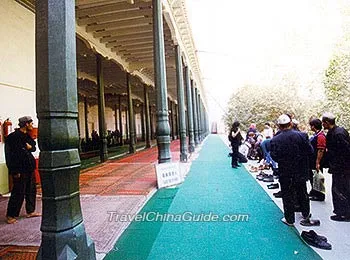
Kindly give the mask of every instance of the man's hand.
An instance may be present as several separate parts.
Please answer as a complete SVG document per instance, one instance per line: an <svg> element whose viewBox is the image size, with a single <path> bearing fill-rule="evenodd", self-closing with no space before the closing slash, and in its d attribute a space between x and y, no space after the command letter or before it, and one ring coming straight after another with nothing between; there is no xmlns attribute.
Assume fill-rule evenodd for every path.
<svg viewBox="0 0 350 260"><path fill-rule="evenodd" d="M26 143L26 148L27 150L31 150L32 148L32 146L30 144Z"/></svg>
<svg viewBox="0 0 350 260"><path fill-rule="evenodd" d="M13 174L13 178L17 179L20 178L20 173L15 173L17 174Z"/></svg>

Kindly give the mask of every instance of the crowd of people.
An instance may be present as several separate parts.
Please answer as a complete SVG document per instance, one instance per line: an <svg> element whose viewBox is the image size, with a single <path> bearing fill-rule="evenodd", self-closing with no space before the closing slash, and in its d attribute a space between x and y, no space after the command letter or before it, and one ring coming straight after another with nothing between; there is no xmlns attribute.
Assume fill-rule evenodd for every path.
<svg viewBox="0 0 350 260"><path fill-rule="evenodd" d="M307 131L302 131L298 129L299 122L292 116L288 114L282 114L276 121L277 130L273 130L270 123L266 123L260 133L255 124L251 124L245 136L239 128L240 124L237 120L233 123L228 137L232 147L231 160L232 169L239 167L239 157L243 154L253 160L264 161L260 166L251 170L256 172L261 170L256 179L273 182L276 177L279 183L271 184L269 188L275 188L280 186L280 192L273 194L282 198L284 213L283 222L288 225L294 225L295 219L295 212L301 212L303 218L299 224L306 226L319 225L319 221L312 220L310 210L310 200L321 201L325 200L324 184L320 183L322 174L327 172L332 175L332 190L333 214L329 218L334 221L350 222L350 139L348 131L342 127L336 125L336 116L328 112L323 114L321 119L311 118L309 122L310 137ZM274 174L268 177L262 170L271 168ZM311 183L311 191L307 191L307 180Z"/></svg>

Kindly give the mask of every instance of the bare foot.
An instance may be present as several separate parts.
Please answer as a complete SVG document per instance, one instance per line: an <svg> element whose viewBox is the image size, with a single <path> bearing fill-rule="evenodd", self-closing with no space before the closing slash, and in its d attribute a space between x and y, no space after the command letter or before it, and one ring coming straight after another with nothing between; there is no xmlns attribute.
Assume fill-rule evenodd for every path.
<svg viewBox="0 0 350 260"><path fill-rule="evenodd" d="M35 212L34 212L27 214L26 218L27 217L28 218L37 217L41 216L41 213Z"/></svg>
<svg viewBox="0 0 350 260"><path fill-rule="evenodd" d="M13 217L7 217L7 224L13 224L17 223L17 219Z"/></svg>

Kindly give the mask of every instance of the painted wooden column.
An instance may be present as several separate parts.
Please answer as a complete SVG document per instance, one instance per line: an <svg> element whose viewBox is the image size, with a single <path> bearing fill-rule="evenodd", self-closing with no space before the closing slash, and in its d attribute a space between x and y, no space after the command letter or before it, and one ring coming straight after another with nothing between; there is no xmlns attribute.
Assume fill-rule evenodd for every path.
<svg viewBox="0 0 350 260"><path fill-rule="evenodd" d="M127 140L130 141L129 125L129 118L128 107L125 107L125 135Z"/></svg>
<svg viewBox="0 0 350 260"><path fill-rule="evenodd" d="M184 89L184 83L182 61L180 47L177 45L175 45L175 53L176 71L177 93L178 98L179 118L179 123L180 145L180 161L182 162L186 162L187 160L187 154L186 133L185 108Z"/></svg>
<svg viewBox="0 0 350 260"><path fill-rule="evenodd" d="M154 114L152 110L152 106L149 107L150 115L150 127L151 135L151 139L152 141L155 137L154 136Z"/></svg>
<svg viewBox="0 0 350 260"><path fill-rule="evenodd" d="M115 132L118 128L118 106L116 102L114 105L114 118Z"/></svg>
<svg viewBox="0 0 350 260"><path fill-rule="evenodd" d="M99 127L100 149L100 161L103 162L107 161L108 159L107 143L106 132L105 110L105 106L104 85L104 81L103 70L102 57L100 54L96 54L97 83L98 95L98 115Z"/></svg>
<svg viewBox="0 0 350 260"><path fill-rule="evenodd" d="M132 96L131 84L130 79L130 75L128 72L126 75L126 79L128 98L128 104L129 124L129 153L134 153L136 152L135 139L136 136L135 131L135 127L134 110Z"/></svg>
<svg viewBox="0 0 350 260"><path fill-rule="evenodd" d="M176 124L175 131L175 135L176 139L179 139L179 113L178 104L176 104L174 105L175 113L175 126Z"/></svg>
<svg viewBox="0 0 350 260"><path fill-rule="evenodd" d="M140 111L141 119L141 127L142 141L145 142L145 105L146 104L142 103L141 108L141 113Z"/></svg>
<svg viewBox="0 0 350 260"><path fill-rule="evenodd" d="M174 112L173 105L174 101L172 101L169 99L168 98L169 111L170 109L169 117L171 137L171 140L174 140L175 139L175 135L174 131L175 133L174 118Z"/></svg>
<svg viewBox="0 0 350 260"><path fill-rule="evenodd" d="M124 144L123 134L123 130L122 113L122 108L121 99L121 95L119 95L118 100L119 101L118 104L119 120L119 125L120 139L119 141L121 146L122 145Z"/></svg>
<svg viewBox="0 0 350 260"><path fill-rule="evenodd" d="M42 185L42 216L41 227L42 237L37 259L95 259L95 251L93 242L86 233L84 225L80 202L79 187L80 161L78 149L79 141L77 124L78 112L78 105L76 59L75 8L75 1L69 0L62 1L52 0L36 1L35 29L36 47L36 108L39 121L39 133L38 142L40 150L39 161L39 169Z"/></svg>
<svg viewBox="0 0 350 260"><path fill-rule="evenodd" d="M188 138L189 146L189 152L191 153L195 151L194 131L193 114L192 92L192 90L190 76L190 72L188 67L186 65L185 70L185 81L187 93L187 112L188 126L189 140Z"/></svg>
<svg viewBox="0 0 350 260"><path fill-rule="evenodd" d="M152 7L153 15L154 51L155 85L157 92L157 123L156 130L157 134L158 156L158 162L161 163L171 162L170 143L170 129L168 117L167 91L166 70L165 58L164 35L163 25L162 2L161 0L152 0L153 8Z"/></svg>
<svg viewBox="0 0 350 260"><path fill-rule="evenodd" d="M89 137L88 117L88 103L86 95L84 98L84 116L85 132L85 140L87 144Z"/></svg>
<svg viewBox="0 0 350 260"><path fill-rule="evenodd" d="M198 126L197 102L196 88L195 88L193 80L191 80L192 96L193 113L194 131L194 140L196 147L199 143Z"/></svg>
<svg viewBox="0 0 350 260"><path fill-rule="evenodd" d="M151 121L150 114L149 97L147 87L148 86L144 85L144 99L145 117L145 134L146 148L150 148L151 146L151 137L150 130L151 132L150 123L150 119Z"/></svg>
<svg viewBox="0 0 350 260"><path fill-rule="evenodd" d="M172 137L173 135L173 140L177 139L177 134L176 136L177 129L176 131L177 127L176 120L176 115L177 111L176 110L176 105L174 100L172 103L172 120L173 128Z"/></svg>
<svg viewBox="0 0 350 260"><path fill-rule="evenodd" d="M201 103L200 94L198 93L198 89L196 89L197 106L197 111L198 127L198 138L200 143L202 140L202 127L201 123L202 125L201 114Z"/></svg>

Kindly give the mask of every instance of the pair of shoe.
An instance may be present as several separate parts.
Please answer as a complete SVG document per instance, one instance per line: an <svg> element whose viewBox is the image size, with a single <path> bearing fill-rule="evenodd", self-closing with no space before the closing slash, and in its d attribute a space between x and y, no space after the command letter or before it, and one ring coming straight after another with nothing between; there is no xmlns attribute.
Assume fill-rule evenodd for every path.
<svg viewBox="0 0 350 260"><path fill-rule="evenodd" d="M332 245L327 242L327 238L323 236L317 234L315 231L311 230L309 231L302 231L301 236L304 241L308 244L310 245L321 249L330 250L332 249Z"/></svg>
<svg viewBox="0 0 350 260"><path fill-rule="evenodd" d="M276 193L273 193L274 197L278 198L282 198L282 192L280 191Z"/></svg>
<svg viewBox="0 0 350 260"><path fill-rule="evenodd" d="M279 188L279 184L277 183L274 183L267 185L267 188L270 189L275 189Z"/></svg>
<svg viewBox="0 0 350 260"><path fill-rule="evenodd" d="M281 221L288 226L292 226L290 227L294 226L294 223L290 223L284 218L282 218Z"/></svg>
<svg viewBox="0 0 350 260"><path fill-rule="evenodd" d="M249 170L251 172L258 172L258 167L255 166L251 166Z"/></svg>
<svg viewBox="0 0 350 260"><path fill-rule="evenodd" d="M350 222L350 216L332 215L334 216L330 216L330 219L334 221L345 222Z"/></svg>
<svg viewBox="0 0 350 260"><path fill-rule="evenodd" d="M256 174L256 180L257 178L260 182L261 181L266 177L269 175L265 173L266 172L260 171L260 172L257 176Z"/></svg>
<svg viewBox="0 0 350 260"><path fill-rule="evenodd" d="M274 178L273 175L267 175L267 176L263 178L263 182L274 182Z"/></svg>

